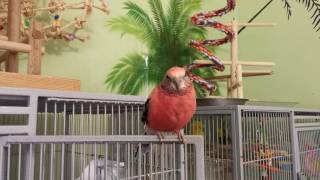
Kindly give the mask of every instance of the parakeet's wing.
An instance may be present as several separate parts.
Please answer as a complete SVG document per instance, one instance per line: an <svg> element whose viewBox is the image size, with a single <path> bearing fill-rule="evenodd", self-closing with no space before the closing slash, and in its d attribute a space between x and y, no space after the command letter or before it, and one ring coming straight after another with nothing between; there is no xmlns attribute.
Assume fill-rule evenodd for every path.
<svg viewBox="0 0 320 180"><path fill-rule="evenodd" d="M150 99L151 98L148 98L145 103L144 108L144 109L141 119L142 123L146 124L147 126L148 122L148 107ZM142 144L141 149L141 153L144 154L148 151L148 149L149 145L145 144ZM137 156L139 151L139 147L137 147L136 151L135 149L135 154L134 156L137 161L138 156ZM144 135L147 135L146 131L145 133L144 131Z"/></svg>
<svg viewBox="0 0 320 180"><path fill-rule="evenodd" d="M144 124L148 124L148 107L150 99L149 97L145 103L144 108L144 109L141 119L141 120Z"/></svg>

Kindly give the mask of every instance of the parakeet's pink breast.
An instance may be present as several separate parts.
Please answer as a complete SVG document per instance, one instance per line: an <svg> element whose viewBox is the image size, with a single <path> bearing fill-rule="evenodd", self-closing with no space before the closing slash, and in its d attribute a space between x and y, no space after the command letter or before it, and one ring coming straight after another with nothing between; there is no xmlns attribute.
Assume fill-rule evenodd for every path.
<svg viewBox="0 0 320 180"><path fill-rule="evenodd" d="M150 101L148 107L149 107L148 114L148 124L150 128L161 131L174 131L179 130L185 127L192 117L195 111L196 107L196 96L194 88L191 86L187 89L185 93L179 95L177 94L168 94L161 90L160 85L153 90L150 96Z"/></svg>

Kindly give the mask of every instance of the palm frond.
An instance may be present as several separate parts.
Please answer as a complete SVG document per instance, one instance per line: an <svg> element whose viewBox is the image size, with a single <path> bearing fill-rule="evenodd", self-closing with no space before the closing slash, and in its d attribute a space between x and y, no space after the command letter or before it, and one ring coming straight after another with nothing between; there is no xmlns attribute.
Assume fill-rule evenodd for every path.
<svg viewBox="0 0 320 180"><path fill-rule="evenodd" d="M173 31L178 32L175 36L180 37L184 36L183 35L181 30L179 33L178 31L179 30L184 29L189 26L193 26L190 21L190 17L192 13L200 9L201 7L201 1L199 0L185 0L184 3L183 7L184 7L176 21L178 22L174 28L173 26Z"/></svg>
<svg viewBox="0 0 320 180"><path fill-rule="evenodd" d="M189 26L187 27L182 31L180 36L183 37L188 37L188 39L205 39L205 38L207 35L207 31L206 29L202 27L193 26Z"/></svg>
<svg viewBox="0 0 320 180"><path fill-rule="evenodd" d="M188 16L192 13L197 11L197 10L201 9L201 0L184 0L184 5L182 6L184 6L183 10L181 14L183 16Z"/></svg>
<svg viewBox="0 0 320 180"><path fill-rule="evenodd" d="M145 78L145 68L144 70L145 65L144 58L140 54L134 53L126 56L120 59L120 62L113 67L111 72L107 75L105 82L106 85L109 90L116 91L122 94L129 94L136 95L140 92L143 87L144 82Z"/></svg>
<svg viewBox="0 0 320 180"><path fill-rule="evenodd" d="M154 40L157 35L157 29L155 25L146 12L140 7L136 4L132 2L128 1L129 2L125 2L125 9L128 9L127 15L113 18L111 20L107 21L107 26L109 26L111 30L117 31L121 31L122 35L128 34L133 36L139 40L140 40L148 45L152 44L151 43L150 40Z"/></svg>
<svg viewBox="0 0 320 180"><path fill-rule="evenodd" d="M117 17L110 19L112 20L107 21L107 26L111 27L110 28L110 30L115 31L122 32L122 35L129 34L136 37L137 39L144 40L145 38L145 33L148 29L147 30L146 26L142 26L134 21L130 17L120 16L121 17Z"/></svg>
<svg viewBox="0 0 320 180"><path fill-rule="evenodd" d="M289 20L292 14L291 7L291 6L288 1L289 0L282 0L283 4L284 2L284 7L282 8L285 8L287 12L287 17Z"/></svg>
<svg viewBox="0 0 320 180"><path fill-rule="evenodd" d="M316 29L316 31L319 31L320 29L320 1L318 0L296 0L300 3L304 4L305 8L306 6L307 11L312 12L313 12L312 16L309 18L313 19L313 20L312 24L314 29Z"/></svg>
<svg viewBox="0 0 320 180"><path fill-rule="evenodd" d="M127 16L132 17L132 19L136 21L139 24L146 27L150 33L154 33L157 29L153 22L152 21L149 16L141 7L134 3L130 1L126 2L125 3L125 9L128 9Z"/></svg>
<svg viewBox="0 0 320 180"><path fill-rule="evenodd" d="M179 22L177 21L179 16L181 13L183 9L183 0L170 0L170 5L169 10L167 14L168 23L170 27L172 30L171 34L176 35L177 33L175 27Z"/></svg>
<svg viewBox="0 0 320 180"><path fill-rule="evenodd" d="M157 25L158 29L159 32L163 32L166 26L167 26L167 22L162 5L160 0L149 0L148 2L151 9L151 11L153 15L154 20Z"/></svg>

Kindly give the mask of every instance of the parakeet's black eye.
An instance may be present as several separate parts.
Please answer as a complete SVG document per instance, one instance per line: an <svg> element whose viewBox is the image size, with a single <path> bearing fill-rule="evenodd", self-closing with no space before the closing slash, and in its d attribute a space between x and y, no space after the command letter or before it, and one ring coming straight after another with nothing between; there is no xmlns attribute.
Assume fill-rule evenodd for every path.
<svg viewBox="0 0 320 180"><path fill-rule="evenodd" d="M165 78L170 79L168 75L165 76L167 77Z"/></svg>

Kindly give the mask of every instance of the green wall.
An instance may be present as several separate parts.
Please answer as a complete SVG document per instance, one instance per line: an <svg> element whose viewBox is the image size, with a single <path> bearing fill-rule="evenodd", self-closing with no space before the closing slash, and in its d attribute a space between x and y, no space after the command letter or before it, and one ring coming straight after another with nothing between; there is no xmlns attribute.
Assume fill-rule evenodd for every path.
<svg viewBox="0 0 320 180"><path fill-rule="evenodd" d="M293 16L288 22L286 13L281 0L276 0L257 18L256 22L274 22L278 25L273 28L248 28L239 35L239 45L240 49L239 54L241 60L274 61L276 65L273 76L251 78L245 79L244 84L245 88L244 93L246 97L254 99L269 101L275 101L298 102L299 106L306 107L320 108L320 86L317 80L320 73L317 68L320 67L320 40L319 38L320 34L312 30L311 21L308 14L303 5L299 4L294 1L292 3ZM107 73L117 63L118 59L129 52L136 51L141 51L145 48L129 36L121 37L119 33L110 32L105 25L107 20L113 17L124 14L126 12L122 9L124 0L109 0L112 13L109 17L100 12L94 12L89 19L87 31L90 35L90 40L84 43L78 42L65 43L53 42L46 46L48 53L44 56L43 65L43 74L48 75L73 78L81 80L81 90L91 92L107 92L104 84L104 80ZM254 15L268 0L260 0L258 1L238 1L237 9L234 13L222 18L221 21L228 22L234 17L241 21L246 21ZM225 2L220 0L204 0L203 10L212 10L210 9L224 6ZM229 46L227 45L217 48L217 55L223 59L229 59ZM26 62L25 58L22 58L21 71L25 72ZM138 0L135 2L146 5L146 1ZM220 34L212 32L209 37L213 37ZM225 88L225 84L221 84L222 89ZM73 14L70 14L70 18L73 19Z"/></svg>
<svg viewBox="0 0 320 180"><path fill-rule="evenodd" d="M267 78L250 78L245 81L245 89L244 93L246 97L253 98L261 100L298 102L300 107L316 108L320 108L320 87L319 83L320 51L320 32L316 33L312 28L310 16L303 5L292 1L292 7L293 15L289 21L287 20L286 11L283 7L283 2L280 0L276 0L264 11L262 15L258 17L257 22L275 22L277 25L273 28L252 28L245 31L239 35L240 58L244 60L271 60L275 62L274 75ZM244 21L250 18L259 8L269 0L262 1L240 1L238 8L239 19Z"/></svg>
<svg viewBox="0 0 320 180"><path fill-rule="evenodd" d="M118 59L128 52L137 50L142 47L130 37L120 38L120 33L110 32L106 26L106 21L111 18L126 13L122 9L122 5L124 1L114 0L109 2L111 7L111 15L109 16L99 11L94 11L88 19L86 31L81 33L85 35L89 33L90 39L84 43L78 41L74 41L69 43L62 43L58 40L52 41L45 47L48 53L43 57L42 75L49 75L72 78L81 80L81 90L91 92L106 92L104 81L107 72L116 64ZM80 11L73 11L70 15L70 19L81 13ZM21 67L21 71L26 71L26 60L23 60ZM63 16L68 18L68 13ZM79 0L71 0L75 2L79 2Z"/></svg>

